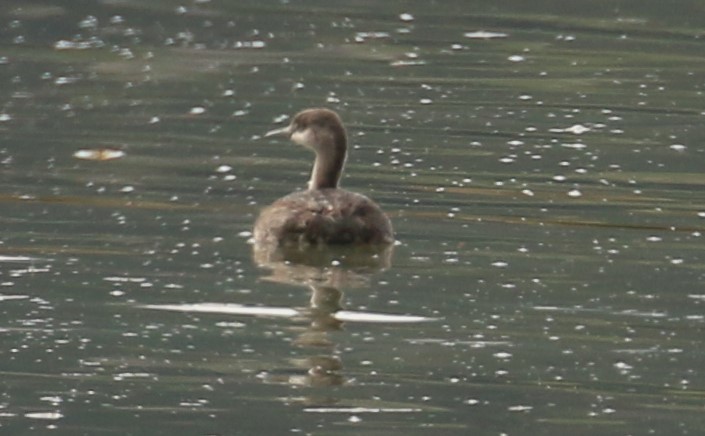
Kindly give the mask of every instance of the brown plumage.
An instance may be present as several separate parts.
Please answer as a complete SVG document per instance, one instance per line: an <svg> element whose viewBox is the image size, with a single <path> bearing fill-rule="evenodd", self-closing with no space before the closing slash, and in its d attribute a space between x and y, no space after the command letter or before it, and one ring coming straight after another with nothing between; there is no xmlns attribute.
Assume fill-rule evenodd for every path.
<svg viewBox="0 0 705 436"><path fill-rule="evenodd" d="M262 211L254 226L254 238L256 244L390 244L394 240L391 222L377 204L363 195L344 190L338 187L347 154L347 142L345 130L338 115L331 110L316 108L302 111L295 116L289 126L269 132L264 136L285 135L295 142L313 150L316 155L308 190L295 192L277 200Z"/></svg>

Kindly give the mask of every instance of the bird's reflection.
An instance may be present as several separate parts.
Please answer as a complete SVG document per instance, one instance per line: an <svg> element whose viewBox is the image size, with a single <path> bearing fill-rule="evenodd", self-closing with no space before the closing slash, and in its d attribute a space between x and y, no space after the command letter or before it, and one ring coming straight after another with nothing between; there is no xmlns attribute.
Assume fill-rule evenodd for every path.
<svg viewBox="0 0 705 436"><path fill-rule="evenodd" d="M334 386L344 384L346 380L342 373L343 364L332 332L341 330L344 322L386 323L396 324L429 322L435 320L426 316L345 310L343 306L343 289L368 287L372 274L390 267L393 247L318 247L306 249L254 245L253 254L255 262L266 271L262 279L290 286L310 288L310 297L305 307L246 305L236 303L206 302L179 304L150 304L139 306L145 309L199 313L226 314L230 316L244 316L286 318L294 321L292 345L297 348L295 359L291 359L289 367L262 371L257 376L267 383L277 383L301 386ZM304 398L296 400L313 403L330 403L331 399L325 400Z"/></svg>
<svg viewBox="0 0 705 436"><path fill-rule="evenodd" d="M253 244L253 258L257 265L268 271L261 279L284 284L307 287L312 291L306 310L299 310L305 318L305 327L297 327L297 335L293 342L295 346L313 351L311 356L289 360L294 369L264 372L259 375L266 382L310 386L333 386L345 383L345 378L342 374L343 364L335 348L336 344L329 333L342 329L343 322L334 316L343 309L343 289L368 287L371 274L390 268L393 250L393 246L375 247L311 247L303 249L299 247L287 247Z"/></svg>

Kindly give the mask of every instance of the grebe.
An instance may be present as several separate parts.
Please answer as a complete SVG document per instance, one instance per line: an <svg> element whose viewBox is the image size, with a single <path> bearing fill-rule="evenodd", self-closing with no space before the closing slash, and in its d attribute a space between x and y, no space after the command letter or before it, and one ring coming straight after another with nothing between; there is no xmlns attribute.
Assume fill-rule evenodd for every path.
<svg viewBox="0 0 705 436"><path fill-rule="evenodd" d="M341 119L335 112L321 107L300 111L287 127L267 132L264 136L282 135L290 138L293 142L304 146L314 151L316 156L307 190L292 193L277 200L262 211L254 226L254 244L296 245L355 244L388 245L394 241L391 222L378 205L365 196L338 188L347 154L347 138Z"/></svg>

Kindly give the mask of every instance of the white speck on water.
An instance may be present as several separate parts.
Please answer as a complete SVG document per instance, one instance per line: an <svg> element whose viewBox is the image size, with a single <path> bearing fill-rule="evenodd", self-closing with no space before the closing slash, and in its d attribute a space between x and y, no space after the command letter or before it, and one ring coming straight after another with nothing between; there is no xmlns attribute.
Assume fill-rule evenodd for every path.
<svg viewBox="0 0 705 436"><path fill-rule="evenodd" d="M562 182L566 180L566 177L562 175L557 175L552 177L553 180L558 182Z"/></svg>
<svg viewBox="0 0 705 436"><path fill-rule="evenodd" d="M61 397L57 396L44 396L40 398L40 401L46 401L52 403L59 403L63 402L63 399Z"/></svg>
<svg viewBox="0 0 705 436"><path fill-rule="evenodd" d="M508 263L504 261L496 261L490 264L492 265L492 266L500 268L504 268L508 266Z"/></svg>
<svg viewBox="0 0 705 436"><path fill-rule="evenodd" d="M82 28L93 29L97 28L98 24L98 19L94 16L88 15L90 16L87 16L82 20L78 23L78 27Z"/></svg>
<svg viewBox="0 0 705 436"><path fill-rule="evenodd" d="M585 149L588 146L582 143L562 143L561 146L567 148L569 148L579 150Z"/></svg>
<svg viewBox="0 0 705 436"><path fill-rule="evenodd" d="M266 42L260 40L256 40L254 41L238 41L233 44L233 48L240 49L240 48L251 49L258 49L266 47Z"/></svg>
<svg viewBox="0 0 705 436"><path fill-rule="evenodd" d="M630 365L624 362L620 361L617 361L613 366L618 369L626 371L633 369L634 368Z"/></svg>
<svg viewBox="0 0 705 436"><path fill-rule="evenodd" d="M433 102L432 100L427 98L424 98L419 101L421 103L419 104L427 105L432 103Z"/></svg>
<svg viewBox="0 0 705 436"><path fill-rule="evenodd" d="M647 241L652 242L661 242L662 240L662 238L657 236L650 236L646 238Z"/></svg>
<svg viewBox="0 0 705 436"><path fill-rule="evenodd" d="M493 356L500 359L508 359L512 357L512 354L507 352L496 352L498 353L494 353Z"/></svg>
<svg viewBox="0 0 705 436"><path fill-rule="evenodd" d="M412 14L408 13L403 13L399 15L399 19L402 21L406 22L410 22L414 20L414 18Z"/></svg>
<svg viewBox="0 0 705 436"><path fill-rule="evenodd" d="M121 150L111 149L82 149L74 152L73 157L78 159L89 160L103 161L116 159L121 158L125 156L125 152Z"/></svg>
<svg viewBox="0 0 705 436"><path fill-rule="evenodd" d="M518 405L516 406L509 406L507 410L511 412L527 412L532 410L534 408L531 406Z"/></svg>
<svg viewBox="0 0 705 436"><path fill-rule="evenodd" d="M387 32L357 32L354 38L355 42L360 42L360 43L364 42L369 39L376 39L389 38L390 34Z"/></svg>
<svg viewBox="0 0 705 436"><path fill-rule="evenodd" d="M481 31L474 31L472 32L468 32L464 33L464 37L472 39L489 39L504 38L508 37L508 34L499 32Z"/></svg>
<svg viewBox="0 0 705 436"><path fill-rule="evenodd" d="M480 401L476 399L468 399L464 401L465 404L470 405L476 405L480 403Z"/></svg>
<svg viewBox="0 0 705 436"><path fill-rule="evenodd" d="M669 148L678 152L682 152L686 150L687 148L685 145L681 144L671 144Z"/></svg>
<svg viewBox="0 0 705 436"><path fill-rule="evenodd" d="M8 114L4 113L0 113L0 122L6 122L11 120L13 118Z"/></svg>
<svg viewBox="0 0 705 436"><path fill-rule="evenodd" d="M200 115L206 112L206 110L204 107L196 106L197 107L192 107L189 112L189 114L194 115Z"/></svg>
<svg viewBox="0 0 705 436"><path fill-rule="evenodd" d="M216 172L219 173L226 173L232 171L233 168L231 166L227 165L220 165L220 166L216 168Z"/></svg>
<svg viewBox="0 0 705 436"><path fill-rule="evenodd" d="M283 114L274 118L273 121L275 123L281 123L286 121L289 117L289 115Z"/></svg>
<svg viewBox="0 0 705 436"><path fill-rule="evenodd" d="M511 55L513 56L509 56L507 59L512 62L522 62L526 60L524 56L518 55Z"/></svg>
<svg viewBox="0 0 705 436"><path fill-rule="evenodd" d="M581 191L575 189L568 192L567 195L574 198L581 197L582 195Z"/></svg>
<svg viewBox="0 0 705 436"><path fill-rule="evenodd" d="M701 218L705 218L705 211L700 211L702 212L698 212L697 215L697 216Z"/></svg>
<svg viewBox="0 0 705 436"><path fill-rule="evenodd" d="M135 190L134 186L125 186L120 189L120 192L125 193L130 193L134 191Z"/></svg>
<svg viewBox="0 0 705 436"><path fill-rule="evenodd" d="M107 277L104 277L103 280L105 281L119 283L141 283L146 281L146 278L140 277L126 277L111 276Z"/></svg>
<svg viewBox="0 0 705 436"><path fill-rule="evenodd" d="M78 81L78 78L74 77L67 77L61 76L63 77L59 77L53 82L57 85L65 85L74 83Z"/></svg>
<svg viewBox="0 0 705 436"><path fill-rule="evenodd" d="M591 131L592 129L583 125L579 124L574 125L564 129L557 128L551 129L548 131L555 133L572 133L578 135Z"/></svg>
<svg viewBox="0 0 705 436"><path fill-rule="evenodd" d="M57 420L63 417L63 416L60 412L56 411L57 412L29 412L24 414L25 417L30 419L49 420Z"/></svg>
<svg viewBox="0 0 705 436"><path fill-rule="evenodd" d="M679 265L684 263L684 260L680 258L675 258L670 260L670 263L674 265Z"/></svg>
<svg viewBox="0 0 705 436"><path fill-rule="evenodd" d="M534 196L534 192L528 189L521 190L522 194L532 197Z"/></svg>
<svg viewBox="0 0 705 436"><path fill-rule="evenodd" d="M565 129L565 133L566 132L572 133L578 135L591 131L592 130L588 127L584 126L580 124L577 124Z"/></svg>

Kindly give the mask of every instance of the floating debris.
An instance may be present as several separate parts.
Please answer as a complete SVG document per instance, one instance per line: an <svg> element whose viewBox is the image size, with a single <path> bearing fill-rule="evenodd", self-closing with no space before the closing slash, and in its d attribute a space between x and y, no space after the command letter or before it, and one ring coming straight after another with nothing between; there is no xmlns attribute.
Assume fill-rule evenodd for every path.
<svg viewBox="0 0 705 436"><path fill-rule="evenodd" d="M124 151L116 149L104 148L106 149L81 149L75 152L73 155L74 158L85 160L102 161L112 160L122 158L127 154Z"/></svg>

